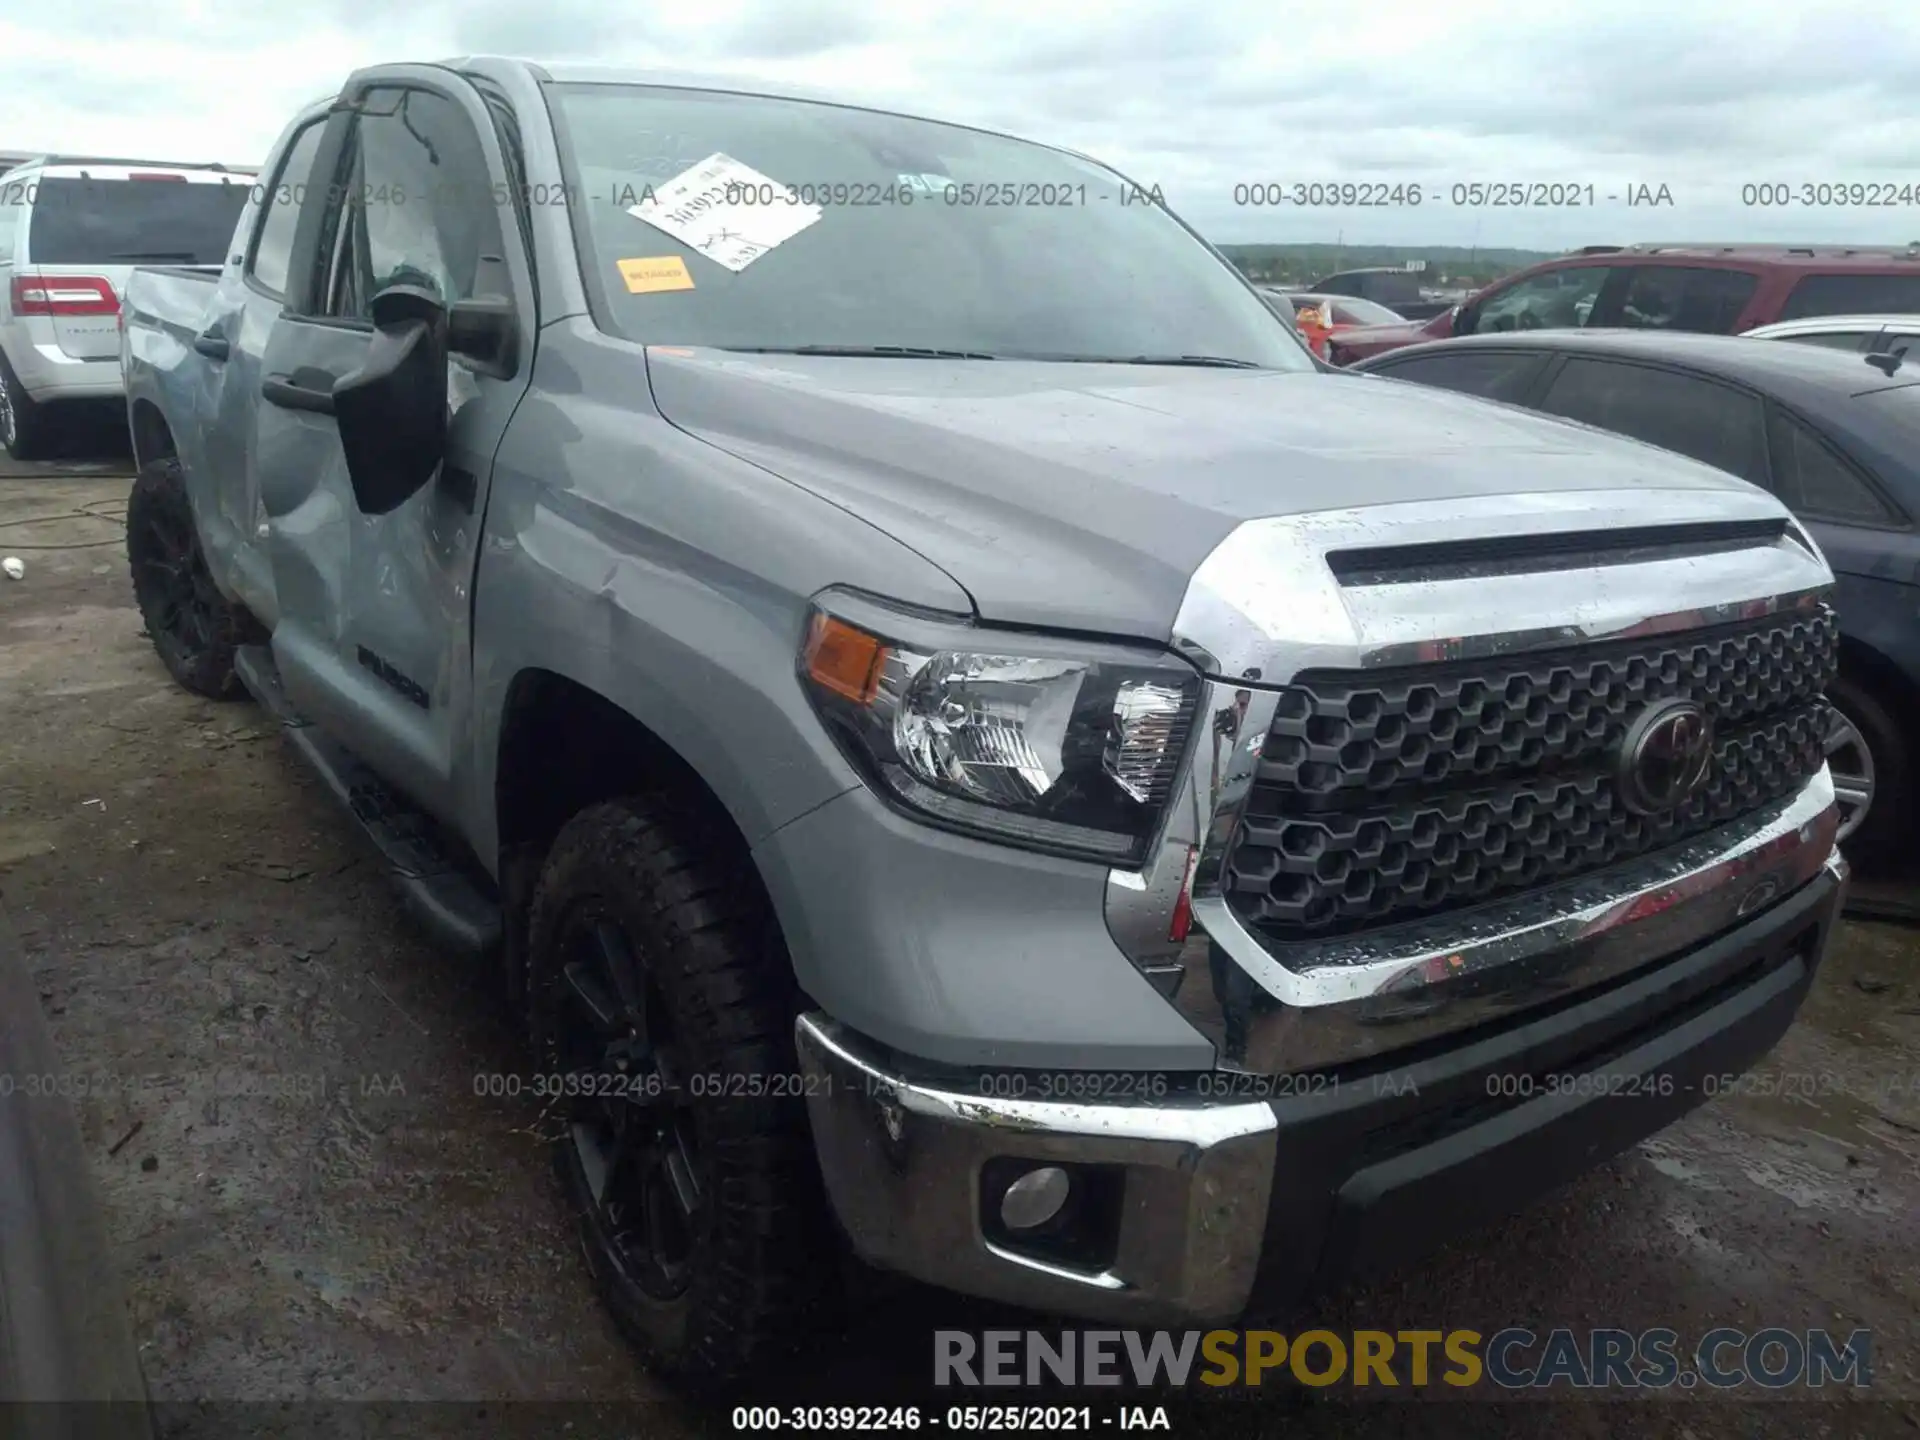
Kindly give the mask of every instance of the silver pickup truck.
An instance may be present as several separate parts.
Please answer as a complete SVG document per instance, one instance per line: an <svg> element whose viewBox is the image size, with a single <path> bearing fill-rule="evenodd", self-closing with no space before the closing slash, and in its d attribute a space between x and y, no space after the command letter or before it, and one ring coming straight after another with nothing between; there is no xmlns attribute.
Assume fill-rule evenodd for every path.
<svg viewBox="0 0 1920 1440"><path fill-rule="evenodd" d="M1767 1051L1795 1017L1836 920L1845 881L1821 739L1836 642L1827 564L1772 498L1713 469L1580 427L1429 389L1330 373L1153 191L1083 157L992 133L743 85L473 58L366 70L287 126L217 280L140 270L126 304L124 363L138 462L127 539L138 602L167 669L202 695L254 694L360 819L425 921L498 974L531 1033L529 1088L560 1111L555 1157L604 1295L659 1368L692 1383L740 1375L830 1312L845 1252L946 1287L1059 1312L1148 1324L1216 1321L1293 1298L1507 1211L1666 1124Z"/></svg>

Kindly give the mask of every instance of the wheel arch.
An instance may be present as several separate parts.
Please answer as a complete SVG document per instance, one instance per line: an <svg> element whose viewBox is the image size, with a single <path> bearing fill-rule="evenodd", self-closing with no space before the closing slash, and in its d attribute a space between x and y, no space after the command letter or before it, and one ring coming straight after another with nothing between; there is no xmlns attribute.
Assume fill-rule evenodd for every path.
<svg viewBox="0 0 1920 1440"><path fill-rule="evenodd" d="M553 669L529 666L518 671L507 685L499 719L492 792L498 860L498 878L504 906L506 983L515 1001L524 994L527 908L541 864L563 826L588 805L644 790L661 793L709 818L726 858L765 891L747 834L720 793L697 766L629 710L592 687Z"/></svg>
<svg viewBox="0 0 1920 1440"><path fill-rule="evenodd" d="M171 428L159 406L148 398L138 397L132 403L129 413L129 424L135 468L140 467L152 460L170 456L177 457L179 452Z"/></svg>
<svg viewBox="0 0 1920 1440"><path fill-rule="evenodd" d="M1920 682L1895 660L1878 647L1853 635L1842 633L1839 644L1840 672L1842 676L1867 688L1891 705L1910 710L1920 710Z"/></svg>

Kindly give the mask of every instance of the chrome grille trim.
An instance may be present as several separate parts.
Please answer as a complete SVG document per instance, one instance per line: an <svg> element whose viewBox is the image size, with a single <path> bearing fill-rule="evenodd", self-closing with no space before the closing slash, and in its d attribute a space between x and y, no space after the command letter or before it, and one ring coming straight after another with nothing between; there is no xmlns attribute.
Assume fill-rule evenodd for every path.
<svg viewBox="0 0 1920 1440"><path fill-rule="evenodd" d="M1397 585L1342 586L1325 555L1454 540L1780 518L1779 503L1756 488L1694 490L1618 489L1423 501L1247 521L1231 532L1197 569L1172 627L1172 644L1213 675L1280 686L1306 670L1396 667L1705 628L1816 606L1833 581L1824 561L1792 523L1777 540L1700 556L1614 563L1602 556L1589 566L1484 578Z"/></svg>
<svg viewBox="0 0 1920 1440"><path fill-rule="evenodd" d="M1282 691L1238 835L1226 861L1228 898L1248 926L1276 941L1389 924L1615 863L1725 823L1797 791L1822 764L1829 713L1820 695L1838 667L1838 628L1830 608L1681 637L1647 637L1595 647L1384 672L1304 675ZM1636 715L1658 701L1695 700L1715 727L1715 758L1700 792L1669 813L1638 817L1618 802L1613 753Z"/></svg>
<svg viewBox="0 0 1920 1440"><path fill-rule="evenodd" d="M1812 622L1822 615L1834 581L1818 549L1792 521L1772 539L1679 557L1609 561L1602 547L1592 564L1506 571L1496 579L1342 586L1325 555L1432 542L1780 519L1780 506L1756 488L1620 489L1428 501L1246 521L1199 566L1173 628L1172 643L1211 676L1158 844L1140 869L1108 871L1106 914L1115 943L1215 1046L1222 1068L1276 1071L1343 1064L1490 1019L1596 983L1734 922L1738 905L1770 884L1792 888L1842 868L1833 844L1838 814L1824 763L1793 793L1703 832L1597 870L1443 914L1295 944L1254 934L1226 901L1226 858L1257 780L1283 688L1310 671L1374 672L1704 630L1787 615ZM1190 871L1192 932L1182 941L1169 932Z"/></svg>

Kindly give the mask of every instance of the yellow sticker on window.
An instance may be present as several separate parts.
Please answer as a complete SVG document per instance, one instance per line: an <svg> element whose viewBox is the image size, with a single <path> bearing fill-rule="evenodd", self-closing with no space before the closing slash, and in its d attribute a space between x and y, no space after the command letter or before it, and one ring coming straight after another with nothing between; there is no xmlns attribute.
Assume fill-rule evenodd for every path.
<svg viewBox="0 0 1920 1440"><path fill-rule="evenodd" d="M635 294L694 289L694 283L683 258L678 256L623 259L617 261L618 268L629 292Z"/></svg>

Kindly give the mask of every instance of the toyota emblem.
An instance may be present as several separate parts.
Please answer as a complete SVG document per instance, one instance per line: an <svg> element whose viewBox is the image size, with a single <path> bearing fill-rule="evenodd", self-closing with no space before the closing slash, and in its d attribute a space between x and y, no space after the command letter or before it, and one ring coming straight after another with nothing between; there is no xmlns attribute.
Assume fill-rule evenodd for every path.
<svg viewBox="0 0 1920 1440"><path fill-rule="evenodd" d="M1688 799L1706 779L1712 760L1712 732L1709 718L1699 705L1686 699L1671 699L1648 708L1633 721L1621 742L1616 777L1619 793L1627 809L1644 816L1672 810Z"/></svg>

